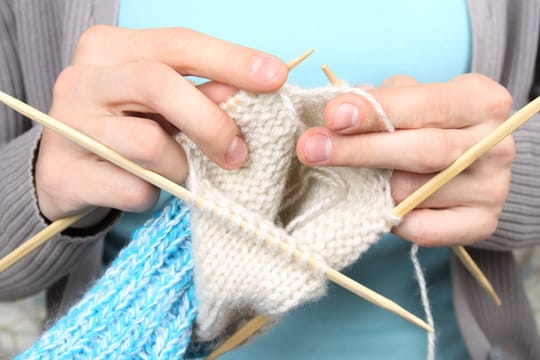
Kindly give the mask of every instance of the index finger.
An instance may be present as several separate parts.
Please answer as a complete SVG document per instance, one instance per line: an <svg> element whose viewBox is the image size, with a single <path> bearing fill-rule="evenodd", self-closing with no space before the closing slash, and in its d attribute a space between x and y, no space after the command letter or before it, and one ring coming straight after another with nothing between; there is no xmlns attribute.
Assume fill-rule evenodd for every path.
<svg viewBox="0 0 540 360"><path fill-rule="evenodd" d="M369 93L380 103L386 114L397 129L412 129L431 128L454 129L464 128L476 125L484 121L493 119L502 121L508 117L511 107L512 99L507 90L496 82L477 74L468 74L456 78L448 82L386 87L370 90ZM343 94L330 101L325 109L325 121L326 127L341 134L351 134L383 130L383 124L369 102L361 96L354 94Z"/></svg>
<svg viewBox="0 0 540 360"><path fill-rule="evenodd" d="M229 84L244 90L258 92L267 92L276 90L283 85L287 77L288 70L286 65L278 58L270 54L214 38L210 36L185 28L165 28L136 30L99 25L86 30L79 40L72 63L82 65L113 65L132 62L158 62L168 65L183 75L193 75Z"/></svg>

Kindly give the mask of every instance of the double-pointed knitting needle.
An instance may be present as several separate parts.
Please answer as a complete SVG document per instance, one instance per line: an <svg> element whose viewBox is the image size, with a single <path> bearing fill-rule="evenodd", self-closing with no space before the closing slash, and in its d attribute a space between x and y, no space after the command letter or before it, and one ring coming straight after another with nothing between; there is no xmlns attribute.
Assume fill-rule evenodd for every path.
<svg viewBox="0 0 540 360"><path fill-rule="evenodd" d="M287 65L289 72L301 63L314 52L314 49L309 49L304 53L296 58L288 62Z"/></svg>
<svg viewBox="0 0 540 360"><path fill-rule="evenodd" d="M4 271L11 266L23 258L28 254L45 243L58 234L71 226L87 215L96 208L93 207L79 214L66 217L55 221L18 247L0 260L0 272Z"/></svg>
<svg viewBox="0 0 540 360"><path fill-rule="evenodd" d="M135 163L123 157L102 144L59 121L0 91L0 101L29 118L71 140L84 148L152 184L200 208L206 208L218 216L223 216L223 211L218 211L217 207L210 202L193 194L181 186L158 174L143 168ZM267 243L279 243L279 248L282 252L291 253L294 259L308 259L307 264L317 270L324 269L325 274L328 279L371 302L397 314L423 328L429 331L434 331L431 327L419 318L405 310L395 303L358 283L335 270L327 267L319 261L309 256L299 249L292 250L290 244L275 238L273 235L265 234L264 238ZM253 225L242 219L238 219L237 215L228 212L230 222L234 216L241 229L250 231L263 238L261 231ZM296 65L297 60L293 60L292 66Z"/></svg>
<svg viewBox="0 0 540 360"><path fill-rule="evenodd" d="M214 216L223 218L238 225L242 230L249 231L269 245L278 245L278 249L283 253L292 254L292 259L306 261L308 265L316 271L324 270L324 275L330 280L361 297L400 316L413 323L429 331L434 330L421 319L407 311L392 301L349 278L318 260L271 234L266 233L228 209L219 208L212 202L194 194L185 188L166 178L156 173L144 168L115 152L106 146L42 112L0 91L0 101L27 117L65 137L77 144L140 178L197 207L211 212Z"/></svg>
<svg viewBox="0 0 540 360"><path fill-rule="evenodd" d="M409 212L466 168L486 152L516 130L540 111L540 97L537 97L513 115L475 145L468 150L446 169L438 174L395 207L393 211L396 216L403 217ZM211 353L207 360L214 360L219 356L234 349L262 327L270 322L270 317L259 315L247 323ZM452 249L481 285L486 288L496 303L500 305L500 300L484 275L470 256L462 246L457 246ZM323 72L333 74L327 78L333 83L332 77L338 79L328 67L324 65Z"/></svg>
<svg viewBox="0 0 540 360"><path fill-rule="evenodd" d="M94 209L93 208L80 214L75 215L59 219L55 221L32 237L27 241L0 260L0 272L4 271L34 250L54 237L80 220ZM287 63L288 70L290 71L302 62L315 51L313 49L309 49L304 53L297 57Z"/></svg>
<svg viewBox="0 0 540 360"><path fill-rule="evenodd" d="M460 173L480 156L484 153L482 152L477 152L472 155L468 155L471 151L467 151L450 166L418 189L412 194L394 208L393 212L396 217L402 218L449 181ZM490 282L462 245L451 246L453 250L463 264L477 281L487 292L497 305L501 305L501 301ZM330 82L334 86L343 86L344 84L327 65L320 66ZM484 150L486 151L496 144L487 144L490 146Z"/></svg>
<svg viewBox="0 0 540 360"><path fill-rule="evenodd" d="M346 83L336 76L336 74L335 74L326 64L320 65L323 72L329 81L331 85L338 87L340 86L344 86L347 84Z"/></svg>

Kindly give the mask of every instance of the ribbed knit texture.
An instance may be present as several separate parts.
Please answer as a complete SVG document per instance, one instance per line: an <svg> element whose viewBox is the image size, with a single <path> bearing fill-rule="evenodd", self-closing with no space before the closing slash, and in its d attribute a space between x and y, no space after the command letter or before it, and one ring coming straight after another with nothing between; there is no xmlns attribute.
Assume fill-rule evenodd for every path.
<svg viewBox="0 0 540 360"><path fill-rule="evenodd" d="M222 106L240 127L250 151L250 161L239 170L226 172L213 163L193 144L184 139L189 149L190 175L189 182L193 192L209 200L201 210L195 210L192 225L186 209L178 199L171 200L158 214L135 233L134 239L91 290L30 349L18 359L55 359L182 358L187 349L196 312L195 287L200 306L197 319L198 342L223 338L243 320L257 314L280 316L299 304L323 295L326 263L341 269L352 262L396 222L392 214L393 203L389 187L390 171L374 169L335 169L315 170L293 162L295 141L305 127L322 123L322 109L328 100L340 93L353 92L366 96L361 90L348 88L326 88L307 90L286 86L274 94L254 95L241 92ZM275 237L275 245L282 241L300 248L308 255L320 259L321 267L315 270L288 255L277 252L275 246L265 246L257 236L258 229ZM193 265L191 252L190 225L194 228L194 254L196 258L196 282L192 280ZM242 232L234 222L236 216L253 224ZM346 216L355 212L355 220ZM222 209L215 212L216 204Z"/></svg>
<svg viewBox="0 0 540 360"><path fill-rule="evenodd" d="M0 84L3 90L10 89L14 97L24 98L24 89L22 85L22 79L20 63L17 52L13 51L16 47L16 31L15 22L12 9L8 1L4 6L0 6L0 45L0 62L4 65L0 73ZM0 107L0 119L2 119L2 131L0 131L0 146L6 143L15 136L22 133L31 127L30 121L21 118L22 116L7 109L7 107Z"/></svg>
<svg viewBox="0 0 540 360"><path fill-rule="evenodd" d="M83 299L41 337L29 350L17 357L17 359L171 359L182 359L190 342L192 324L195 317L196 305L192 278L193 266L191 254L190 219L188 208L179 199L171 199L165 207L134 234L134 239L119 255L97 284L85 295Z"/></svg>
<svg viewBox="0 0 540 360"><path fill-rule="evenodd" d="M51 91L55 79L62 67L68 65L80 33L91 24L103 22L112 25L115 18L114 14L118 1L98 0L4 0L0 9L0 89L27 101L32 105L46 111L50 105ZM516 110L525 103L533 77L533 63L536 56L540 21L539 0L522 1L496 0L468 0L472 29L473 45L471 70L487 75L507 86L514 97ZM491 238L475 245L487 249L475 253L477 262L484 256L495 260L480 264L493 282L512 269L513 263L503 260L510 254L491 250L508 251L515 247L540 243L540 199L536 157L540 134L537 118L516 132L517 154L512 169L514 174L509 195L496 232ZM4 255L46 225L39 213L34 195L31 165L39 131L27 136L20 137L32 124L0 105L0 230L0 253ZM62 236L50 242L7 271L0 273L0 300L21 297L45 288L57 279L69 274L67 290L63 293L63 308L73 303L88 283L99 271L99 251L88 251L87 242L102 242L102 233L95 232L83 237ZM485 359L489 349L505 341L505 337L491 337L497 335L489 331L490 339L484 329L504 326L512 330L509 325L530 329L533 320L528 309L512 297L504 299L505 316L495 318L483 312L472 312L485 298L474 281L467 281L469 276L457 261L452 262L452 275L455 289L459 284L464 287L455 291L456 314L467 345L474 359ZM537 332L516 330L515 334L523 334L518 340L526 354L539 343ZM502 285L496 289L500 295L519 290ZM479 296L459 297L463 294L476 294ZM90 257L94 266L87 266ZM190 14L178 14L179 18ZM12 141L19 136L20 142Z"/></svg>
<svg viewBox="0 0 540 360"><path fill-rule="evenodd" d="M524 293L521 277L516 268L514 259L512 254L508 252L493 252L487 253L479 249L468 248L469 253L491 282L496 292L501 296L502 306L498 306L485 294L485 290L479 286L474 278L462 267L458 267L459 276L452 278L454 307L461 310L457 319L465 341L468 345L472 359L540 359L540 341L529 341L532 335L537 333L534 321L525 320L521 314L522 310L529 307L527 298ZM489 339L499 339L494 343ZM453 262L459 262L454 257ZM471 304L469 308L466 304ZM500 289L509 289L504 291Z"/></svg>
<svg viewBox="0 0 540 360"><path fill-rule="evenodd" d="M64 1L54 0L43 2L5 0L0 7L0 89L47 113L51 104L52 88L56 77L63 67L71 63L71 57L80 33L95 21L90 10L92 2L84 0ZM0 105L0 210L0 257L4 256L49 224L40 214L34 187L33 166L41 132L39 126L32 127L32 122L5 106ZM94 229L71 236L58 236L9 269L0 274L0 300L12 300L33 294L49 287L67 274L77 274L68 280L68 286L62 304L55 304L55 307L66 307L80 297L90 281L95 279L98 270L100 241L114 219L113 215Z"/></svg>
<svg viewBox="0 0 540 360"><path fill-rule="evenodd" d="M516 147L516 152L520 154L512 164L512 186L510 195L505 204L498 227L489 244L489 248L499 250L507 250L510 241L516 249L536 245L538 241L538 233L540 226L538 219L539 205L536 200L540 198L540 187L531 187L530 184L537 183L540 178L540 167L530 165L536 163L540 157L540 141L535 134L540 133L540 117L538 114L534 119L524 125L514 136Z"/></svg>

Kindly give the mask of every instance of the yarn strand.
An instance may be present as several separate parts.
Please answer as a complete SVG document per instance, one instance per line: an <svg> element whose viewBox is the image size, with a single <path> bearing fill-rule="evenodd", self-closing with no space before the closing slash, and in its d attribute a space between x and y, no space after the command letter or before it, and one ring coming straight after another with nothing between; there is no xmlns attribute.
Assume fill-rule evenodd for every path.
<svg viewBox="0 0 540 360"><path fill-rule="evenodd" d="M71 140L90 151L146 181L186 201L192 200L197 207L203 207L207 200L199 197L194 198L190 191L168 179L156 173L141 167L118 154L102 144L57 120L42 112L7 94L0 91L0 101L22 114L46 127ZM297 251L294 252L293 257L303 263L309 263L319 273L327 267L316 258L309 257L310 253ZM366 294L363 293L364 286L357 283L358 287L355 293L368 301L373 302L372 298L373 292ZM413 315L401 308L395 308L395 313L405 318L409 318ZM328 94L333 94L338 95L341 91L334 89L329 89ZM348 92L362 93L360 89L349 89ZM349 285L341 284L338 279L337 284L345 288ZM314 93L314 102L318 101L317 93ZM426 323L422 323L423 328L429 329ZM382 295L376 294L379 299L385 298ZM323 96L319 100L326 100ZM284 244L285 250L289 248Z"/></svg>
<svg viewBox="0 0 540 360"><path fill-rule="evenodd" d="M422 304L425 314L427 322L432 328L435 328L434 321L431 310L426 281L417 255L419 248L417 244L412 244L410 252L410 256L412 263L414 267L415 275L419 286ZM427 349L426 360L434 360L435 354L436 336L436 332L427 332Z"/></svg>
<svg viewBox="0 0 540 360"><path fill-rule="evenodd" d="M60 319L29 349L16 359L148 359L182 359L187 350L195 317L196 305L192 276L193 264L191 252L190 214L187 205L173 197L164 208L135 233L134 238L120 253L101 279L92 287L79 303Z"/></svg>

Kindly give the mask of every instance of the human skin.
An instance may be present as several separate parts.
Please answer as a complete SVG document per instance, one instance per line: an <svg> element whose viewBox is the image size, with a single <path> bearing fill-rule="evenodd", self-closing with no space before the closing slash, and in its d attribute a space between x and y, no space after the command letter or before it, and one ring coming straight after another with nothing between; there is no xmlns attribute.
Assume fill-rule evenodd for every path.
<svg viewBox="0 0 540 360"><path fill-rule="evenodd" d="M383 125L370 105L364 98L353 94L340 95L329 102L324 113L325 126L309 129L300 137L296 150L301 161L311 166L351 166L395 169L391 178L392 195L395 202L399 203L439 171L447 167L460 155L480 140L511 114L512 97L504 87L484 76L477 74L466 74L444 83L420 84L409 76L396 76L385 80L380 88L373 88L368 91L382 106L396 128L394 133L382 132ZM499 216L508 193L511 175L510 166L515 154L513 138L509 136L412 211L392 230L396 234L423 246L468 245L487 238L496 228Z"/></svg>
<svg viewBox="0 0 540 360"><path fill-rule="evenodd" d="M247 148L234 121L225 114L212 99L217 93L230 92L231 86L253 92L266 92L278 89L286 81L288 69L282 61L271 55L222 41L185 29L132 30L103 26L95 26L86 31L79 40L71 66L62 71L55 83L50 115L94 138L131 160L176 182L183 182L188 171L185 153L171 135L179 130L191 138L209 158L225 169L239 168L247 157ZM35 167L35 182L40 210L47 219L53 220L82 211L90 206L99 206L102 210L85 219L79 226L93 225L103 219L110 207L125 211L140 211L150 208L156 201L160 193L155 187L109 163L49 130L44 128ZM196 88L184 75L195 75L231 85L227 87L212 83Z"/></svg>
<svg viewBox="0 0 540 360"><path fill-rule="evenodd" d="M172 135L180 130L191 138L209 158L225 169L239 168L249 155L236 124L216 105L239 89L255 92L271 92L282 86L287 78L287 66L274 56L223 41L182 28L142 30L131 30L97 25L86 31L80 39L71 65L61 73L55 84L50 115L91 136L133 161L179 183L186 179L188 171L185 153ZM309 166L352 166L396 169L391 179L393 200L400 202L434 174L445 167L507 117L511 108L512 98L503 87L481 75L468 74L445 83L420 84L408 76L391 77L380 88L368 90L380 103L398 131L387 134L367 100L353 94L340 95L330 101L324 111L324 126L309 129L299 139L297 149L298 158ZM91 206L102 208L77 226L84 227L100 222L111 208L127 211L141 211L152 207L159 195L158 189L44 128L35 167L36 191L41 212L49 221L77 213ZM488 237L494 231L509 188L511 162L514 155L513 141L509 137L405 217L393 232L423 246L470 244ZM211 82L196 87L186 78L186 74L209 78Z"/></svg>

